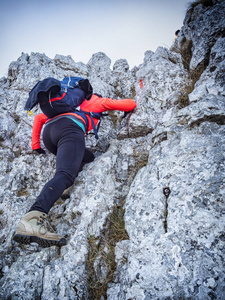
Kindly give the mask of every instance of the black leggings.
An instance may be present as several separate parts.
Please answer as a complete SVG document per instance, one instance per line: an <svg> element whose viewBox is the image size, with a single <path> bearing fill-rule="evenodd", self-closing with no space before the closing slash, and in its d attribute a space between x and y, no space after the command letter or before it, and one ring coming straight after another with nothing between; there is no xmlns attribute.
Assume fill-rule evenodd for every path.
<svg viewBox="0 0 225 300"><path fill-rule="evenodd" d="M37 198L35 203L32 206L29 211L35 210L47 213L62 194L64 190L73 184L78 173L86 163L93 161L94 157L93 153L85 148L85 144L84 133L80 127L72 120L65 117L45 126L43 133L43 140L46 148L52 153L56 155L56 172L54 177L49 181L46 184Z"/></svg>

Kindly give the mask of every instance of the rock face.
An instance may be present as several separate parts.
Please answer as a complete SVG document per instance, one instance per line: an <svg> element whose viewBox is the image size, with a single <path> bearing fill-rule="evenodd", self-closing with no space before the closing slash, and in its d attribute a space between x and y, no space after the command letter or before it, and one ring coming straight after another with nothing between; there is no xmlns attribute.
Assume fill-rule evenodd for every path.
<svg viewBox="0 0 225 300"><path fill-rule="evenodd" d="M224 182L225 124L225 1L214 1L193 2L187 13L178 38L170 50L159 47L155 53L147 51L142 65L130 71L126 59L118 60L110 70L111 60L103 53L94 54L87 65L74 62L71 57L57 55L53 60L40 53L22 54L17 61L10 64L7 78L2 78L0 90L1 116L0 124L1 182L0 222L1 260L0 299L124 299L148 300L153 299L224 299L225 292L224 237L225 221L224 202L225 186ZM33 116L27 116L23 109L30 90L36 82L49 76L61 79L67 75L88 77L96 92L115 99L133 97L138 105L125 126L118 131L123 114L115 111L103 119L98 141L92 136L87 136L87 145L97 157L78 174L69 199L63 201L59 199L51 211L49 217L53 226L59 234L67 235L68 244L60 249L53 247L44 249L35 245L20 245L11 240L19 220L32 204L47 180L54 175L55 159L49 152L46 156L33 154L30 146Z"/></svg>

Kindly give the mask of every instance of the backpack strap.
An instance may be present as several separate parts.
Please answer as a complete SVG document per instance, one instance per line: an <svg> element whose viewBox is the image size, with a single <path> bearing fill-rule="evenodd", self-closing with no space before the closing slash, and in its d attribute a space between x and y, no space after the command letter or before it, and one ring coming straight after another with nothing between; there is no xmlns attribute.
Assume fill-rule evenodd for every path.
<svg viewBox="0 0 225 300"><path fill-rule="evenodd" d="M93 112L88 112L90 113L86 113L90 116L92 125L94 132L96 140L97 139L99 139L98 135L98 131L100 126L101 120L101 116L100 116ZM93 117L98 119L99 121L97 125L97 127L96 127L94 122Z"/></svg>
<svg viewBox="0 0 225 300"><path fill-rule="evenodd" d="M89 124L88 120L87 115L90 117L92 126L95 136L96 139L99 139L98 135L98 131L100 126L102 113L88 112L81 110L76 110L75 113L80 115L81 116L85 119L86 127L86 131L88 131L89 125ZM98 121L97 127L96 127L94 122L94 118L99 120L99 123ZM106 115L105 113L104 116Z"/></svg>

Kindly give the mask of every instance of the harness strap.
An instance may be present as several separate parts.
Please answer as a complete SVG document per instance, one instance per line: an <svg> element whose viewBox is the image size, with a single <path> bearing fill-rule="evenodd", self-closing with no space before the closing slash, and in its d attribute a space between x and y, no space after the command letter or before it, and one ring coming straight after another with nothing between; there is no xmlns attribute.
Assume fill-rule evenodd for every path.
<svg viewBox="0 0 225 300"><path fill-rule="evenodd" d="M85 113L78 110L74 111L74 113L80 115L85 121L86 133L88 130L89 126L89 122L87 117Z"/></svg>
<svg viewBox="0 0 225 300"><path fill-rule="evenodd" d="M94 123L93 117L93 113L91 112L87 114L90 116L92 125L94 132L96 140L97 139L99 139L98 135L98 131L99 127L98 125L100 124L97 125L97 129ZM100 123L100 122L101 121L97 122Z"/></svg>
<svg viewBox="0 0 225 300"><path fill-rule="evenodd" d="M88 120L87 115L90 117L92 126L95 136L96 139L99 139L98 135L98 131L100 126L101 120L101 115L103 114L99 113L92 112L88 112L81 110L77 110L74 112L80 115L85 119L86 123L87 127L86 125L86 129L88 132L89 124ZM94 119L92 118L95 118L99 120L98 125L97 123L97 128L94 122Z"/></svg>

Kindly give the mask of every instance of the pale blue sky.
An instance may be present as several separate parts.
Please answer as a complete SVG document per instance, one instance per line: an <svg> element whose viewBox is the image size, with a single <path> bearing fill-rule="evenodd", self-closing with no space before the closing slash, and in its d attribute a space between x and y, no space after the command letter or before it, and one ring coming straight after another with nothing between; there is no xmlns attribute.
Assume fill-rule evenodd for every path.
<svg viewBox="0 0 225 300"><path fill-rule="evenodd" d="M0 0L0 32L1 36L0 77L6 76L9 64L20 56L22 52L26 53L37 52L44 53L52 59L56 54L67 55L71 55L75 62L81 61L86 64L93 54L102 51L112 60L111 68L117 59L124 58L128 61L130 68L137 66L143 62L144 52L148 50L155 51L158 46L170 47L174 40L174 32L182 27L185 14L189 3L194 1L184 0L70 0L65 1L61 0Z"/></svg>

